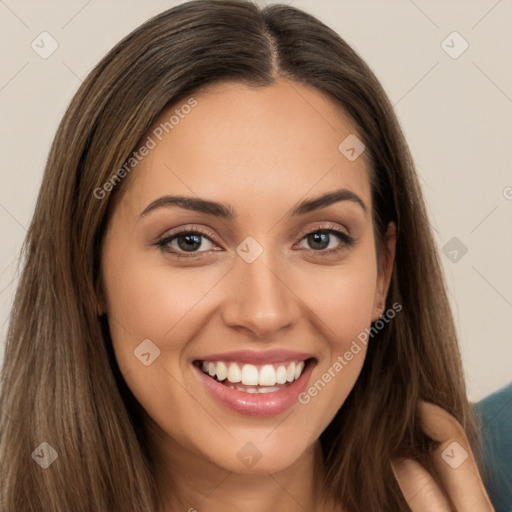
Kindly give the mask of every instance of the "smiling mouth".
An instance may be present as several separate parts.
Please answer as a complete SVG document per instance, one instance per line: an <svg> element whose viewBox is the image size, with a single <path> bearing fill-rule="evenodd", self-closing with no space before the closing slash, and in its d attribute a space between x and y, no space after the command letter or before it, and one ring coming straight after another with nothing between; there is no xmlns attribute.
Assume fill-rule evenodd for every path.
<svg viewBox="0 0 512 512"><path fill-rule="evenodd" d="M271 393L279 391L288 387L298 380L306 367L313 359L305 360L294 360L278 363L257 365L235 362L213 361L195 361L194 364L205 374L214 380L229 388L247 393Z"/></svg>

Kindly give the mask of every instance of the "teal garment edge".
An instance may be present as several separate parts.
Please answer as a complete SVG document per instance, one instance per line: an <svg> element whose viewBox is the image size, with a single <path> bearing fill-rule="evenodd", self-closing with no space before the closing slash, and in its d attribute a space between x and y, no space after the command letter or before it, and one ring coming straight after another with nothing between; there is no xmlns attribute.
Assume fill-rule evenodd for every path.
<svg viewBox="0 0 512 512"><path fill-rule="evenodd" d="M473 405L473 409L479 419L482 438L482 461L485 471L483 477L485 485L496 512L512 512L512 382Z"/></svg>

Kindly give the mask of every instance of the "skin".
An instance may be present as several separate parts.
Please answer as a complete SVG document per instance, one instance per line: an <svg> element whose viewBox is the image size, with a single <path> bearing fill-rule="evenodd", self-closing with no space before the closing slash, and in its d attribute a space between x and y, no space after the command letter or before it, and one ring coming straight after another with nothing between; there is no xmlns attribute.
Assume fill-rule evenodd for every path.
<svg viewBox="0 0 512 512"><path fill-rule="evenodd" d="M418 415L424 432L438 444L431 454L438 480L442 483L442 488L420 463L411 459L397 459L392 461L392 467L403 494L413 512L453 512L495 512L484 486L473 454L464 430L454 417L438 406L421 400L418 406Z"/></svg>
<svg viewBox="0 0 512 512"><path fill-rule="evenodd" d="M317 381L350 346L353 340L382 314L395 253L395 226L390 224L385 242L387 250L378 266L371 214L372 205L365 154L351 162L337 149L342 140L357 132L341 108L310 86L279 80L274 85L256 89L233 83L216 84L193 94L198 103L148 155L123 182L104 241L102 256L103 310L108 317L116 357L127 384L144 409L162 503L161 512L239 510L250 512L273 510L329 510L318 487L324 473L319 457L319 436L342 405L358 377L366 354L365 346L335 378L305 406L298 403L280 415L257 417L238 414L213 401L193 370L192 362L210 354L245 349L258 351L279 348L313 353L317 362L309 383ZM198 197L229 204L239 218L230 220L176 207L162 207L140 216L147 206L165 194ZM199 226L208 231L199 246L189 259L170 254L154 244L181 228L193 230ZM366 211L353 201L343 201L292 219L287 214L297 203L342 188L349 189L363 200ZM347 246L333 234L329 236L327 249L318 248L305 236L331 226L356 238L354 246ZM237 254L236 249L250 235L264 250L251 264ZM146 338L159 348L161 354L147 367L133 353ZM253 467L246 467L236 454L248 441L255 445L262 457ZM175 105L156 122L169 119ZM179 240L173 240L171 249L180 252ZM328 249L341 247L338 253L326 254Z"/></svg>

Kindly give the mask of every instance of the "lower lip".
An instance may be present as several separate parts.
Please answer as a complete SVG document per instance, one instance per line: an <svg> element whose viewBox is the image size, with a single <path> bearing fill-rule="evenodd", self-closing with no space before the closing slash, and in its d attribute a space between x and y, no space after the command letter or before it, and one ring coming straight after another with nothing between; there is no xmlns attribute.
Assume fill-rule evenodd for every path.
<svg viewBox="0 0 512 512"><path fill-rule="evenodd" d="M195 365L193 365L199 377L212 397L224 406L237 413L244 415L260 416L261 417L277 415L285 411L298 402L298 396L306 389L308 381L314 367L314 361L309 361L299 378L288 386L281 390L269 393L247 393L230 388L207 375L199 368Z"/></svg>

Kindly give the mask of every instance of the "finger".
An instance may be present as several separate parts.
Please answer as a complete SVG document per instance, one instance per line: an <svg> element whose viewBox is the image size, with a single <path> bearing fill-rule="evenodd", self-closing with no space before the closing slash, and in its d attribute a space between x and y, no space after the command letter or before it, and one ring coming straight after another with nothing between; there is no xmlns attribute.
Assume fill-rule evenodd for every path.
<svg viewBox="0 0 512 512"><path fill-rule="evenodd" d="M433 463L455 507L458 512L494 512L480 475L468 440L463 428L457 420L446 411L437 405L428 402L420 401L418 409L420 419L424 432L435 441L441 443L432 453Z"/></svg>
<svg viewBox="0 0 512 512"><path fill-rule="evenodd" d="M444 494L427 470L419 463L411 459L399 459L392 461L393 471L405 498L412 512L451 512L452 510Z"/></svg>

